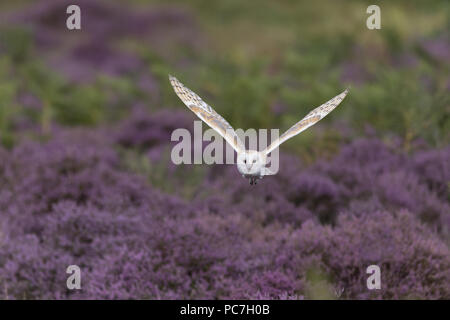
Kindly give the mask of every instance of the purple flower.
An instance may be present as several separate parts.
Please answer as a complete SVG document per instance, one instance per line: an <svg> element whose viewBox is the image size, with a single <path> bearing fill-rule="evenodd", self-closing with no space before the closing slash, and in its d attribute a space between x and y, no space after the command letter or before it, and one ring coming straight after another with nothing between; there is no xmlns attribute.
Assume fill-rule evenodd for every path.
<svg viewBox="0 0 450 320"><path fill-rule="evenodd" d="M111 134L110 130L59 130L48 142L23 142L9 151L0 149L0 215L1 219L0 284L3 298L54 299L237 299L301 299L318 297L314 290L318 286L328 291L327 296L333 295L333 288L345 288L341 298L426 299L449 298L450 256L446 243L449 233L449 205L445 198L446 150L423 150L409 155L390 149L375 138L358 140L345 146L333 159L305 166L295 157L281 154L281 168L277 175L267 177L251 189L233 166L201 166L197 174L189 164L164 172L164 178L175 187L173 195L158 191L159 185L129 171L122 156L123 150L149 156L150 170L162 170L173 165L157 155L168 145L171 131L185 121L186 128L193 123L183 115L163 112L150 115L137 109L135 114L118 126L117 135ZM65 287L66 267L77 264L82 270L82 291L72 291ZM381 267L382 290L369 291L366 286L366 268L372 263ZM177 196L183 188L191 188L189 201Z"/></svg>

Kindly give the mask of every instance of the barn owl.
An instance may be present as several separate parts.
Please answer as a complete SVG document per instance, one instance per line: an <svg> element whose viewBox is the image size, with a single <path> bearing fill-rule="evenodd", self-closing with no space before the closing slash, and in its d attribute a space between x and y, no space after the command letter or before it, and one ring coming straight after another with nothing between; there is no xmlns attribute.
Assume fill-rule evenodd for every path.
<svg viewBox="0 0 450 320"><path fill-rule="evenodd" d="M175 92L185 105L199 117L203 121L222 136L233 148L237 153L237 168L242 177L248 178L251 185L256 184L257 180L262 178L266 175L270 175L275 174L267 166L267 156L284 142L300 133L316 123L338 106L348 93L348 89L311 111L301 120L295 124L277 139L270 144L264 151L251 150L247 150L230 124L196 94L185 86L177 79L169 74L170 82Z"/></svg>

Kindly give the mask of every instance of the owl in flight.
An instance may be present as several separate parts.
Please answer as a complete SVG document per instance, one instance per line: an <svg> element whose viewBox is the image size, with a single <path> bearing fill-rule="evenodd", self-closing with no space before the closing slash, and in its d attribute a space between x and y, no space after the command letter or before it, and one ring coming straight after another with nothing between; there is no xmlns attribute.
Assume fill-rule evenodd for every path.
<svg viewBox="0 0 450 320"><path fill-rule="evenodd" d="M275 174L267 168L267 156L282 143L305 130L316 123L338 106L348 93L348 89L316 108L306 115L303 119L296 123L263 151L251 150L246 150L245 146L239 138L231 125L210 106L206 103L196 94L185 86L174 77L169 75L170 82L175 92L185 105L199 117L203 121L220 134L233 148L237 153L237 169L244 178L249 178L250 184L256 184L257 179L261 179L266 175Z"/></svg>

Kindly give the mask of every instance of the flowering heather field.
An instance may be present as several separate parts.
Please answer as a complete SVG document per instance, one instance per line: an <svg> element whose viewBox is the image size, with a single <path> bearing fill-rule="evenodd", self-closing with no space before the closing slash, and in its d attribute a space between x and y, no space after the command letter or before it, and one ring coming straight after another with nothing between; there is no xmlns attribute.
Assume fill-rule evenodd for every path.
<svg viewBox="0 0 450 320"><path fill-rule="evenodd" d="M0 8L0 299L450 299L450 79L449 4L445 1L424 2L402 1L382 5L382 30L368 30L365 25L367 3L346 1L280 2L262 1L257 8L241 0L210 2L176 1L170 6L163 2L78 0L82 13L82 31L68 31L65 27L67 0L2 2ZM172 131L180 127L192 130L195 117L176 97L167 80L170 72L202 96L236 128L287 128L313 108L351 85L350 95L326 119L280 147L280 172L251 187L232 165L174 165L170 160ZM66 289L66 268L74 263L81 268L81 290ZM368 290L366 268L374 264L381 267L381 290Z"/></svg>

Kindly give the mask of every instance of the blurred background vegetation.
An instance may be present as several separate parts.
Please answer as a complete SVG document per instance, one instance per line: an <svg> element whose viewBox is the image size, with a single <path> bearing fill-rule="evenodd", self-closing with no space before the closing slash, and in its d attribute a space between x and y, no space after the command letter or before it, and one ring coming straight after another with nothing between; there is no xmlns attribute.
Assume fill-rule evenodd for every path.
<svg viewBox="0 0 450 320"><path fill-rule="evenodd" d="M450 125L449 73L450 51L449 37L450 13L448 1L380 1L382 30L366 29L367 7L374 1L267 1L244 1L238 0L216 1L152 1L127 1L79 1L82 12L82 31L69 31L65 29L64 1L15 1L1 1L0 54L0 143L9 148L24 136L38 138L49 135L53 126L111 126L129 114L134 106L141 105L151 111L170 108L183 111L183 106L170 87L167 74L173 74L207 101L236 128L279 128L284 131L312 109L351 86L350 93L340 108L318 125L287 143L285 148L309 160L335 152L343 140L371 132L388 142L394 137L400 137L404 148L408 149L412 141L421 140L438 147L449 143ZM142 16L148 24L132 26L133 15ZM87 71L84 75L74 76L84 66ZM131 68L115 68L122 64Z"/></svg>
<svg viewBox="0 0 450 320"><path fill-rule="evenodd" d="M299 155L306 164L334 154L342 144L360 136L374 135L407 151L415 144L429 144L433 149L448 145L450 141L450 0L423 1L399 0L394 1L324 0L307 1L285 0L261 0L255 1L233 0L210 1L198 0L151 1L137 0L81 0L77 1L55 0L0 1L0 145L11 149L24 139L44 140L66 127L97 128L118 128L138 107L149 113L167 110L185 113L195 119L173 92L168 80L168 74L172 74L202 97L236 128L278 128L283 132L314 108L350 87L350 93L340 107L320 123L283 145L282 150ZM168 193L177 193L188 199L218 192L200 187L206 172L200 165L191 170L179 170L168 180L168 145L159 161L154 161L142 150L119 150L125 167L144 176L151 184ZM306 288L307 297L330 298L330 279L319 270L313 270L305 276L312 285ZM66 27L66 7L74 2L80 4L82 31L69 31ZM375 3L381 7L381 30L370 30L366 28L367 7Z"/></svg>

